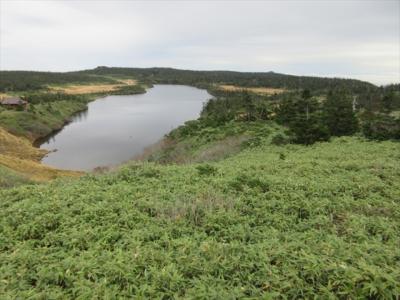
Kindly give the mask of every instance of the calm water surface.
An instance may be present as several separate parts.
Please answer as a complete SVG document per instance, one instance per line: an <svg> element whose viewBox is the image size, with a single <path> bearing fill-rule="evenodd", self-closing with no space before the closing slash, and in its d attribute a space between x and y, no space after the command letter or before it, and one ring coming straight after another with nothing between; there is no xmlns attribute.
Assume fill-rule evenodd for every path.
<svg viewBox="0 0 400 300"><path fill-rule="evenodd" d="M75 170L90 170L99 166L112 166L126 161L139 154L148 146L158 141L168 132L187 121L198 118L203 105L212 96L204 90L186 86L174 85L156 85L144 94L124 96L108 96L89 103L88 110L74 116L71 122L41 145L40 148L50 150L58 150L47 155L41 162L54 167Z"/></svg>

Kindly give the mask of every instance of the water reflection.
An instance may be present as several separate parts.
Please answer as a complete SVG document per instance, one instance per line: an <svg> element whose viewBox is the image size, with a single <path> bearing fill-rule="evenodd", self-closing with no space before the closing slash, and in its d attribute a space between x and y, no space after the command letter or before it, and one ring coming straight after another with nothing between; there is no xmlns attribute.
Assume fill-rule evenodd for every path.
<svg viewBox="0 0 400 300"><path fill-rule="evenodd" d="M84 109L86 110L81 111L74 115L72 119L70 120L74 122L78 122L85 121L87 119L89 112L89 110L88 109Z"/></svg>

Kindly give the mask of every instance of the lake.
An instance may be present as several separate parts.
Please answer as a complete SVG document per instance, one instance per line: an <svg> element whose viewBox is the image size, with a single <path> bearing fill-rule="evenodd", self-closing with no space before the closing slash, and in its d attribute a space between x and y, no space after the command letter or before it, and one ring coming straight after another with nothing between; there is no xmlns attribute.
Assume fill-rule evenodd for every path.
<svg viewBox="0 0 400 300"><path fill-rule="evenodd" d="M88 109L72 117L71 122L41 144L40 148L53 151L41 160L45 164L59 168L73 170L91 170L100 166L114 166L126 161L143 152L145 148L157 142L166 134L186 121L195 119L199 117L203 104L213 97L205 90L187 86L177 85L156 85L144 94L120 96L108 96L89 103Z"/></svg>

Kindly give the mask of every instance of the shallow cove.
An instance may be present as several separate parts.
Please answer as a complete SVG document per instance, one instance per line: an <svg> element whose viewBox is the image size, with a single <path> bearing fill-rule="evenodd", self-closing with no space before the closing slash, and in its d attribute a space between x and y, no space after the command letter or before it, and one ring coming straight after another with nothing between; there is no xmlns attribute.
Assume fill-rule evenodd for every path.
<svg viewBox="0 0 400 300"><path fill-rule="evenodd" d="M78 170L89 170L101 166L113 166L126 161L139 154L147 147L156 142L173 129L186 121L198 118L204 103L212 97L206 90L180 85L156 85L144 94L121 96L108 96L89 103L87 110L77 114L72 118L71 122L40 145L40 149L55 150L43 158L42 162L48 165L63 169Z"/></svg>

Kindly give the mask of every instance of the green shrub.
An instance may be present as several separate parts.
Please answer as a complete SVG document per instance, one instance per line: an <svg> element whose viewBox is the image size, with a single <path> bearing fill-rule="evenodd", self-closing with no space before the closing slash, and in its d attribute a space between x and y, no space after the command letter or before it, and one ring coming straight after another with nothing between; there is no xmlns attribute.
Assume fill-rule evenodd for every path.
<svg viewBox="0 0 400 300"><path fill-rule="evenodd" d="M198 165L196 168L200 176L208 176L217 174L217 168L211 165L207 164L201 164L203 165Z"/></svg>
<svg viewBox="0 0 400 300"><path fill-rule="evenodd" d="M368 138L377 140L400 139L400 118L396 118L386 114L374 114L367 117L364 121L362 128L363 134Z"/></svg>
<svg viewBox="0 0 400 300"><path fill-rule="evenodd" d="M274 145L285 145L290 143L290 138L285 135L278 133L272 137L271 142Z"/></svg>

